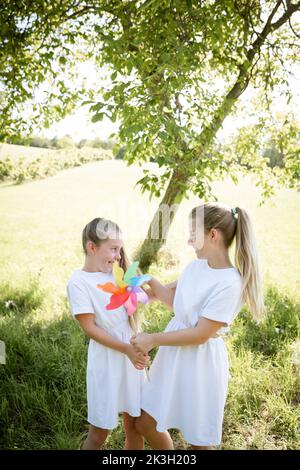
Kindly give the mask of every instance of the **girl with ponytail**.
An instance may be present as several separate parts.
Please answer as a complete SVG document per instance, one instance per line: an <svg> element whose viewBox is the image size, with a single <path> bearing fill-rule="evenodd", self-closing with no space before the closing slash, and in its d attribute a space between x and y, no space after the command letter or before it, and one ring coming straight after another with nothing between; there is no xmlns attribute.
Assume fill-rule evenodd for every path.
<svg viewBox="0 0 300 470"><path fill-rule="evenodd" d="M171 428L179 429L188 443L195 449L210 449L221 443L223 417L228 385L229 369L226 346L222 338L223 333L227 332L245 302L255 319L259 320L263 310L263 287L253 227L248 212L240 207L230 208L216 203L207 203L193 209L190 215L190 233L189 244L195 249L196 259L187 265L177 283L164 286L154 279L149 282L154 296L174 309L174 316L163 333L141 334L132 337L131 342L137 350L145 354L155 347L160 346L150 370L150 381L144 384L142 396L142 416L136 420L137 430L146 438L153 449L173 449L173 442L167 430ZM235 267L231 261L229 255L229 248L235 240Z"/></svg>

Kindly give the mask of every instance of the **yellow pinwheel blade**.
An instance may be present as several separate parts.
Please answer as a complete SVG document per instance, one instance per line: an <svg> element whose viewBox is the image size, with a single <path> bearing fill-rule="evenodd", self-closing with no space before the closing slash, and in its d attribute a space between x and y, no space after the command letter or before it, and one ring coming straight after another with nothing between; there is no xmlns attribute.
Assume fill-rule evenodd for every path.
<svg viewBox="0 0 300 470"><path fill-rule="evenodd" d="M115 280L118 287L123 287L127 286L126 282L124 282L123 278L124 274L124 270L121 268L117 262L114 262L112 272Z"/></svg>

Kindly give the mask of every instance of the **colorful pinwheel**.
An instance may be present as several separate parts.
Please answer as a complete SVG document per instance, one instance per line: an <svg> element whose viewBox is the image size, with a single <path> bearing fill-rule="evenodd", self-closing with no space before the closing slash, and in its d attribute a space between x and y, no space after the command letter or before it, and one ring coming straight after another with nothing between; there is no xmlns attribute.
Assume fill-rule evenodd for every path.
<svg viewBox="0 0 300 470"><path fill-rule="evenodd" d="M132 263L124 275L124 270L115 261L112 271L116 284L116 285L111 282L102 285L98 283L97 287L105 292L112 293L109 304L106 307L107 310L112 310L124 305L129 316L133 315L136 310L138 300L144 304L148 303L148 295L142 290L140 286L151 279L151 275L144 275L136 276L136 272L139 263L137 262Z"/></svg>

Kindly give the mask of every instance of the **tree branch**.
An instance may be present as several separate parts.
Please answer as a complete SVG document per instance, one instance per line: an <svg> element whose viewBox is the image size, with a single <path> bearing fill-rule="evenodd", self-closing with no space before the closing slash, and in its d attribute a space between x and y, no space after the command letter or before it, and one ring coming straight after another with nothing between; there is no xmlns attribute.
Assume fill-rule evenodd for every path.
<svg viewBox="0 0 300 470"><path fill-rule="evenodd" d="M285 12L279 20L271 25L273 31L277 29L281 26L287 21L288 21L295 12L300 10L300 1L295 4L293 4L289 2L288 3L287 5L288 7Z"/></svg>
<svg viewBox="0 0 300 470"><path fill-rule="evenodd" d="M87 5L80 10L76 11L71 14L67 16L66 17L67 20L70 20L91 12L95 12L96 11L94 6L91 6ZM67 13L68 9L67 11L64 13Z"/></svg>
<svg viewBox="0 0 300 470"><path fill-rule="evenodd" d="M221 126L226 116L229 114L234 103L246 89L249 83L251 76L252 66L255 54L259 53L264 42L269 34L277 29L289 20L293 13L300 8L300 1L295 4L288 3L288 8L279 20L274 23L272 21L281 4L283 4L282 0L278 0L275 6L270 14L262 31L254 42L251 48L246 55L247 59L239 68L239 75L235 83L225 97L221 105L217 111L211 123L202 130L201 134L201 138L204 147L214 137Z"/></svg>
<svg viewBox="0 0 300 470"><path fill-rule="evenodd" d="M252 45L251 49L248 51L247 56L248 61L251 62L256 52L262 45L265 39L270 32L272 27L272 20L280 6L283 3L282 0L278 0L276 4L268 18L266 23L263 29L259 34L257 38Z"/></svg>

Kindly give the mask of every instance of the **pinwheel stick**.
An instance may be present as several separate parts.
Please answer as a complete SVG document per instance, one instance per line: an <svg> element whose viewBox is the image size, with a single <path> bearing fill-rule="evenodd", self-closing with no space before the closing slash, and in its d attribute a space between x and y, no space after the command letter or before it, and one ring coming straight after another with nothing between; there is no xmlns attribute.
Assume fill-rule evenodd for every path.
<svg viewBox="0 0 300 470"><path fill-rule="evenodd" d="M134 316L131 316L132 327L135 335L139 334L138 333L138 330ZM145 367L145 371L148 381L150 381L149 371L148 367Z"/></svg>
<svg viewBox="0 0 300 470"><path fill-rule="evenodd" d="M139 334L138 333L138 330L134 316L133 314L131 317L132 327L135 335Z"/></svg>

